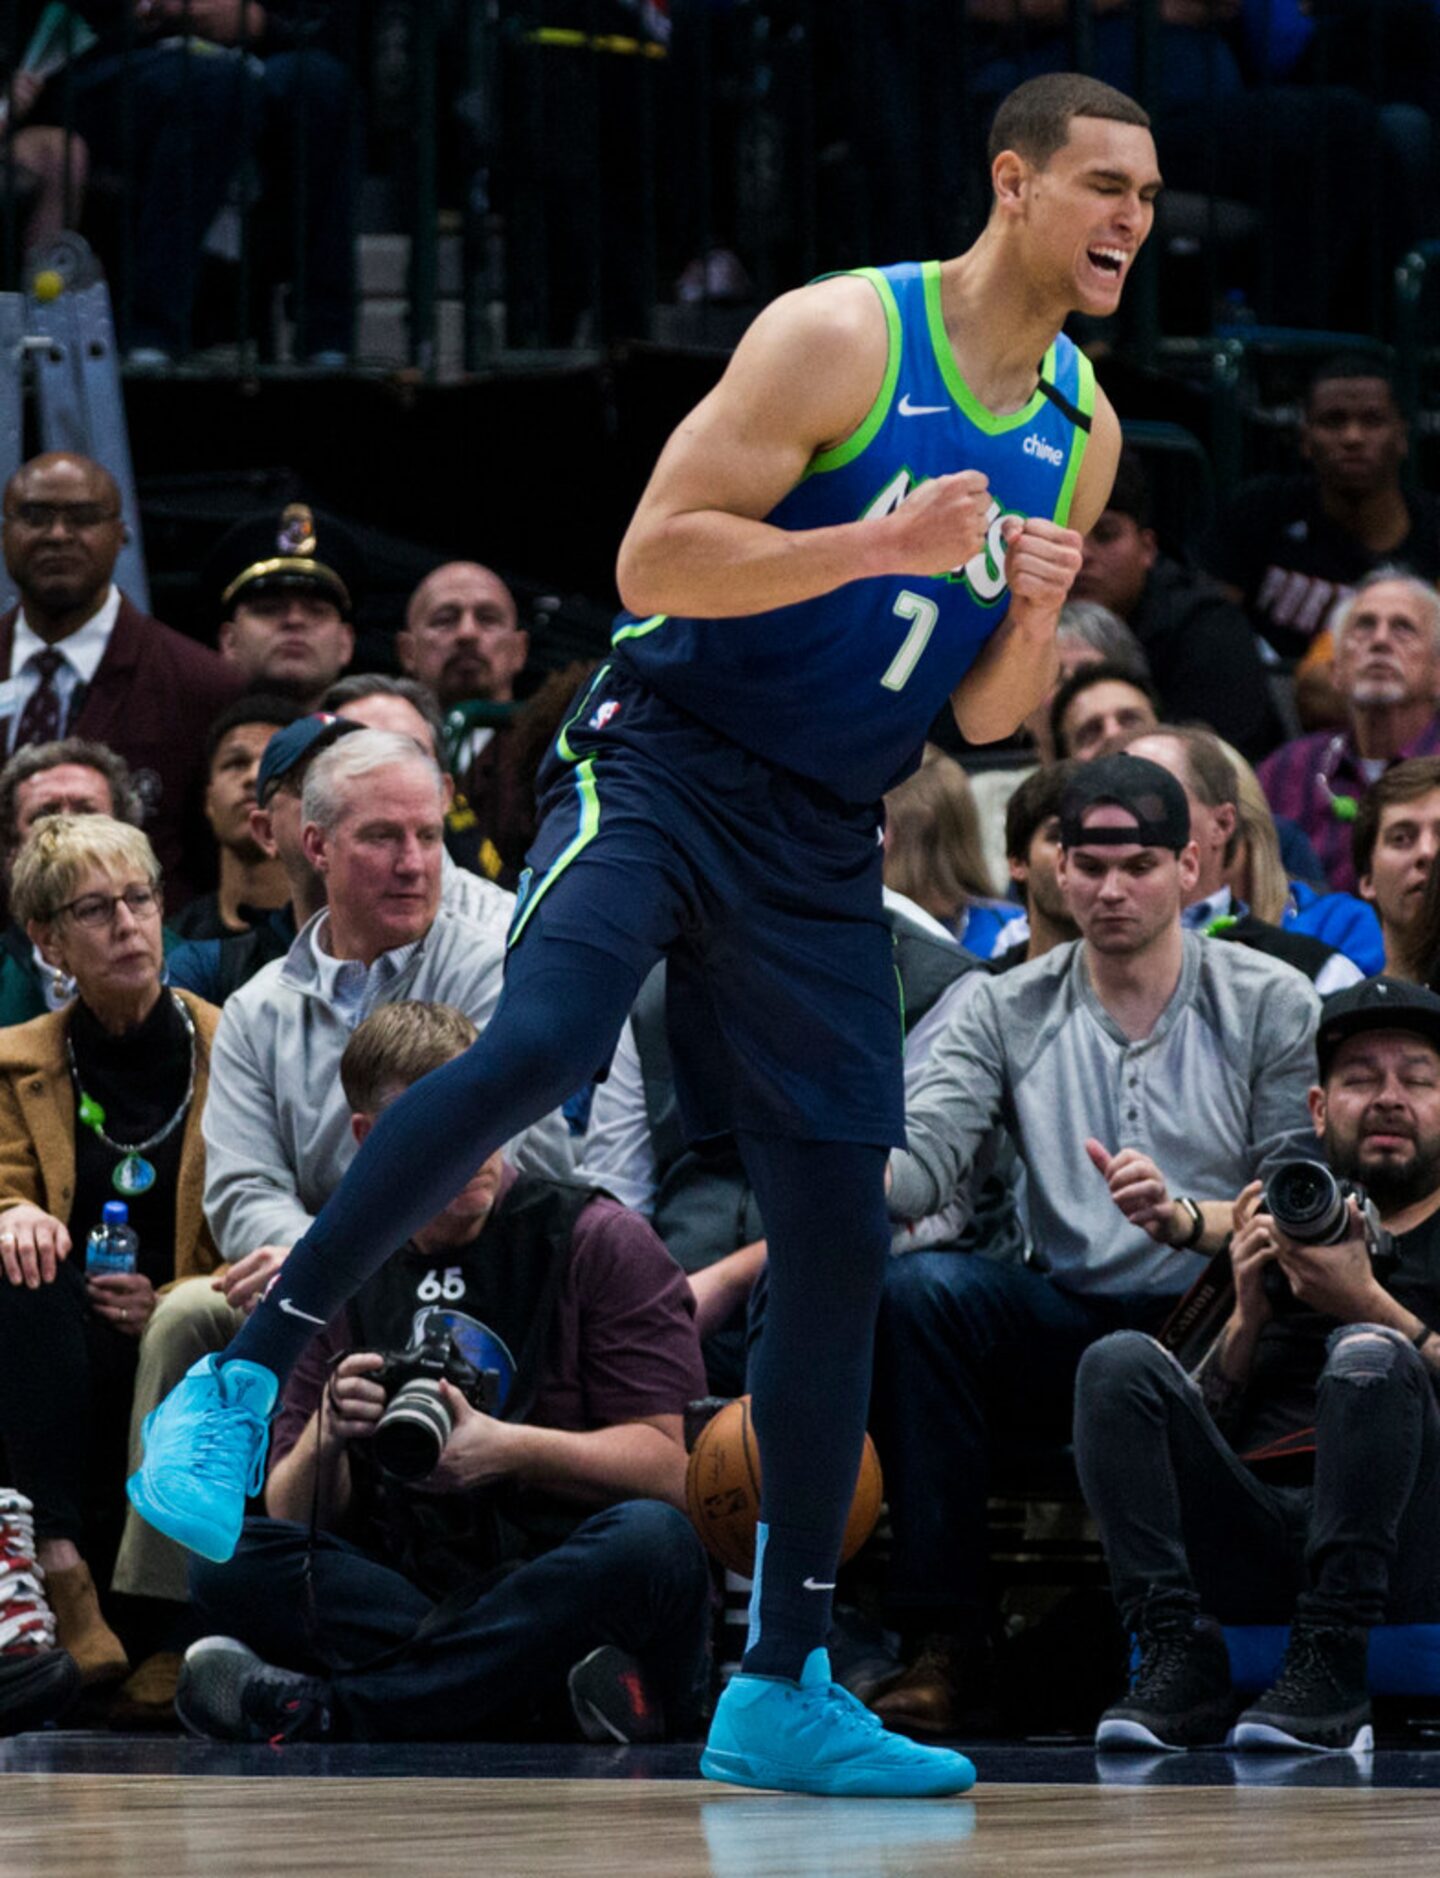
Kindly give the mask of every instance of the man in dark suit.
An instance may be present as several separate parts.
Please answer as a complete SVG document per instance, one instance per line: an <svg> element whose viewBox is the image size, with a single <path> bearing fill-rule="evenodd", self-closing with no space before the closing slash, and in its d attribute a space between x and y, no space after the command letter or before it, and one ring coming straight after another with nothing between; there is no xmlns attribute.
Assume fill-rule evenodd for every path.
<svg viewBox="0 0 1440 1878"><path fill-rule="evenodd" d="M82 455L53 452L24 463L6 486L3 499L3 550L21 605L0 617L0 748L7 755L23 745L75 735L110 746L128 762L145 808L144 826L164 870L169 905L179 906L212 881L213 846L203 814L206 727L241 686L217 655L142 613L113 585L112 574L124 537L119 490L106 469Z"/></svg>

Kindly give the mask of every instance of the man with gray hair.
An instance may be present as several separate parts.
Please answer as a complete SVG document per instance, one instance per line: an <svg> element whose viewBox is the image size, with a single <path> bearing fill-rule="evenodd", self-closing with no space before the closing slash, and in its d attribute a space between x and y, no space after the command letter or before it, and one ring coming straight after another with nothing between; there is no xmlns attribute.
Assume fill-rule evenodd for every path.
<svg viewBox="0 0 1440 1878"><path fill-rule="evenodd" d="M1440 596L1432 585L1396 567L1383 567L1366 578L1336 612L1333 628L1336 645L1334 677L1348 716L1344 728L1317 731L1285 743L1261 764L1258 774L1274 814L1297 822L1314 846L1332 888L1354 893L1356 885L1350 832L1362 797L1389 767L1400 760L1440 753L1440 724L1435 703L1440 687Z"/></svg>
<svg viewBox="0 0 1440 1878"><path fill-rule="evenodd" d="M405 735L365 729L338 740L314 759L306 773L301 813L304 854L326 885L326 906L306 921L286 956L264 968L228 1000L216 1039L212 1088L204 1120L207 1154L205 1209L221 1253L231 1264L224 1288L232 1303L252 1302L332 1191L354 1151L337 1066L351 1032L371 1010L402 997L454 1004L482 1028L500 996L504 943L495 929L442 902L444 787L439 767ZM511 1157L533 1171L564 1175L572 1164L563 1122L551 1117L521 1137Z"/></svg>

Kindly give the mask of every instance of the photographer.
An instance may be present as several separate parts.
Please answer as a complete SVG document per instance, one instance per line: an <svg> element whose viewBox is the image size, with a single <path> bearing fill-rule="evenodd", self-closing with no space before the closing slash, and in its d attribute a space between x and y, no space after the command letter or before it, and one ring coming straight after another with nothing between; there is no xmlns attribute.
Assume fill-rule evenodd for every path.
<svg viewBox="0 0 1440 1878"><path fill-rule="evenodd" d="M1301 1239L1302 1214L1288 1211L1289 1233L1273 1217L1316 1180L1247 1185L1234 1207L1231 1316L1192 1380L1159 1341L1124 1330L1091 1347L1080 1364L1074 1438L1081 1485L1102 1532L1121 1618L1139 1640L1140 1658L1130 1695L1101 1718L1099 1746L1180 1748L1220 1740L1235 1715L1226 1647L1215 1618L1292 1624L1278 1681L1241 1715L1229 1739L1234 1747L1367 1748L1372 1740L1366 1673L1369 1629L1380 1622L1440 1621L1440 1417L1434 1389L1440 1361L1440 1157L1440 996L1397 980L1375 977L1327 1002L1317 1037L1320 1083L1309 1095L1313 1124L1332 1174L1363 1187L1369 1201L1333 1196L1335 1243Z"/></svg>
<svg viewBox="0 0 1440 1878"><path fill-rule="evenodd" d="M301 1358L280 1404L265 1495L268 1518L250 1519L231 1563L194 1565L191 1590L215 1631L187 1654L176 1705L191 1731L229 1740L327 1734L360 1740L502 1736L566 1698L591 1739L646 1739L694 1725L710 1581L699 1542L684 1514L683 1406L705 1389L686 1281L646 1224L603 1194L516 1175L493 1154L455 1200L386 1263ZM475 1026L451 1007L402 1001L375 1012L353 1033L340 1072L357 1140L405 1088L470 1045ZM476 1406L478 1378L411 1381L413 1350L438 1312L477 1369L494 1371L494 1414ZM433 1428L430 1454L398 1481L375 1462L401 1420L416 1444Z"/></svg>

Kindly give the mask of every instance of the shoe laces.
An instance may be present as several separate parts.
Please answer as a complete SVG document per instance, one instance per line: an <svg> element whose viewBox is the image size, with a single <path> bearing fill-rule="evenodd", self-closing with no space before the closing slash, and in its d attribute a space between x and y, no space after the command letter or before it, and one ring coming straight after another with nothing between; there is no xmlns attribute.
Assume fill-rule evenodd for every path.
<svg viewBox="0 0 1440 1878"><path fill-rule="evenodd" d="M1267 1697L1267 1705L1278 1706L1286 1701L1311 1697L1318 1693L1329 1696L1349 1693L1337 1668L1336 1654L1349 1639L1350 1633L1340 1626L1297 1624L1292 1629L1278 1677Z"/></svg>
<svg viewBox="0 0 1440 1878"><path fill-rule="evenodd" d="M823 1687L803 1694L812 1694L816 1702L816 1715L823 1723L846 1730L853 1734L871 1737L888 1734L883 1721L841 1685L833 1682Z"/></svg>
<svg viewBox="0 0 1440 1878"><path fill-rule="evenodd" d="M11 1653L19 1648L27 1653L35 1645L54 1646L56 1639L55 1619L37 1581L21 1573L0 1580L0 1653Z"/></svg>
<svg viewBox="0 0 1440 1878"><path fill-rule="evenodd" d="M242 1490L247 1498L256 1497L264 1488L266 1419L243 1402L212 1405L203 1416L195 1437L195 1460L197 1471L226 1486Z"/></svg>
<svg viewBox="0 0 1440 1878"><path fill-rule="evenodd" d="M1185 1631L1161 1633L1148 1638L1142 1648L1141 1658L1134 1674L1131 1690L1132 1697L1149 1700L1162 1699L1182 1680L1193 1658L1194 1640L1192 1633Z"/></svg>
<svg viewBox="0 0 1440 1878"><path fill-rule="evenodd" d="M292 1695L278 1701L275 1681L269 1676L259 1676L249 1684L242 1698L243 1708L263 1726L270 1726L272 1731L267 1738L267 1745L278 1749L294 1738L311 1732L322 1733L328 1728L329 1712L323 1702L308 1693ZM293 1679L286 1676L285 1687L293 1687Z"/></svg>

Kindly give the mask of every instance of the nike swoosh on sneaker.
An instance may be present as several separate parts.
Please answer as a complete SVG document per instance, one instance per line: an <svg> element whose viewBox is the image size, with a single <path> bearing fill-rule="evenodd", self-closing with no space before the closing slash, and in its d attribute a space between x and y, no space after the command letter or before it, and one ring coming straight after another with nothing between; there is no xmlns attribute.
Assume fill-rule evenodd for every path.
<svg viewBox="0 0 1440 1878"><path fill-rule="evenodd" d="M908 392L903 395L897 408L901 416L908 417L944 413L949 407L944 405L936 406L920 406L912 404Z"/></svg>
<svg viewBox="0 0 1440 1878"><path fill-rule="evenodd" d="M283 1313L321 1327L325 1326L327 1320L322 1317L317 1317L298 1308L286 1297L281 1297L277 1300L279 1308Z"/></svg>
<svg viewBox="0 0 1440 1878"><path fill-rule="evenodd" d="M812 1577L807 1577L803 1582L802 1588L811 1591L828 1591L836 1588L835 1582L824 1583L815 1581Z"/></svg>

